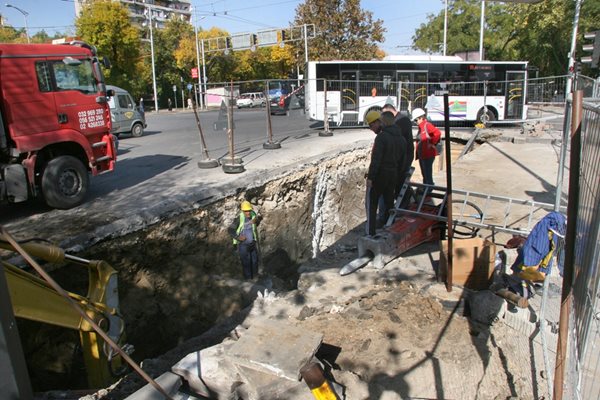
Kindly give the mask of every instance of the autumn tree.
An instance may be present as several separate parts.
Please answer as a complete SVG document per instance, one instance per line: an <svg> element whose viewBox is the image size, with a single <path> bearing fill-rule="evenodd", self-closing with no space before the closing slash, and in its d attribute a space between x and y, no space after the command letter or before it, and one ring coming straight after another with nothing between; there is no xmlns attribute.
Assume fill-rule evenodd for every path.
<svg viewBox="0 0 600 400"><path fill-rule="evenodd" d="M25 36L25 29L20 29L18 30L9 25L0 26L0 43L27 43L27 40Z"/></svg>
<svg viewBox="0 0 600 400"><path fill-rule="evenodd" d="M309 60L368 60L380 56L377 44L383 42L385 30L382 19L373 20L372 12L361 9L360 0L306 0L305 2L297 6L294 25L314 24L317 37L309 39ZM305 59L304 50L304 44L296 42L294 46L300 62Z"/></svg>
<svg viewBox="0 0 600 400"><path fill-rule="evenodd" d="M107 0L97 0L85 3L80 16L75 20L77 36L96 47L100 56L108 57L113 67L104 72L108 83L121 87L138 94L139 89L135 87L141 66L140 51L140 39L139 30L131 24L127 10L120 3Z"/></svg>

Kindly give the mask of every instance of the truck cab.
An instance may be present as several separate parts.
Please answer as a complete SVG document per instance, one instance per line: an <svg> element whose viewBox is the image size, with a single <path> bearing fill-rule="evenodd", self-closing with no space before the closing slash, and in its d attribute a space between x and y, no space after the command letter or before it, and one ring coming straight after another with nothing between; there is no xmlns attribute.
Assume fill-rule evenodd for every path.
<svg viewBox="0 0 600 400"><path fill-rule="evenodd" d="M110 132L111 124L105 84L99 60L93 47L78 41L67 44L0 44L0 202L20 202L37 197L43 198L48 205L54 208L67 209L79 205L84 199L89 186L89 174L96 175L113 170L116 159L116 153Z"/></svg>

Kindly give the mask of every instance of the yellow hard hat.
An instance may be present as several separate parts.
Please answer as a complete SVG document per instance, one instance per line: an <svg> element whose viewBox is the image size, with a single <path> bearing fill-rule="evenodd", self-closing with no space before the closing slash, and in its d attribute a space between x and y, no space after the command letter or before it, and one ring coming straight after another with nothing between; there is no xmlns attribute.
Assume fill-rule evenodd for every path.
<svg viewBox="0 0 600 400"><path fill-rule="evenodd" d="M242 211L251 211L254 209L249 201L244 201L241 203L241 207L240 207Z"/></svg>
<svg viewBox="0 0 600 400"><path fill-rule="evenodd" d="M365 119L367 123L369 125L380 118L381 117L381 113L380 112L375 110L371 110L366 114Z"/></svg>

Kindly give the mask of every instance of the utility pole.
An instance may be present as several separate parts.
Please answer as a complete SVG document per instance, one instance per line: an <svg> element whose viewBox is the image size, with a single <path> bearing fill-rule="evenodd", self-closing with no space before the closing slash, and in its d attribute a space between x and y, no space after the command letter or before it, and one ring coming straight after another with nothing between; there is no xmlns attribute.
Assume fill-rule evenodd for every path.
<svg viewBox="0 0 600 400"><path fill-rule="evenodd" d="M146 3L146 10L148 14L147 16L149 19L150 44L151 46L151 64L152 68L153 88L154 97L155 111L159 113L157 94L156 78L155 67L154 44L153 37L153 33L152 8Z"/></svg>

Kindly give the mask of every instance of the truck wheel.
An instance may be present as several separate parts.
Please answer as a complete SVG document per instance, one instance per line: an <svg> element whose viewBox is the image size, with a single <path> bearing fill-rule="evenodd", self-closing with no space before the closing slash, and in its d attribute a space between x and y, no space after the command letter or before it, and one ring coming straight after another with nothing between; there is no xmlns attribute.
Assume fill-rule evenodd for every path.
<svg viewBox="0 0 600 400"><path fill-rule="evenodd" d="M41 185L44 198L47 204L51 207L59 209L67 209L72 208L80 204L83 200L87 192L89 185L89 178L87 170L80 160L72 156L60 156L51 160L46 166L43 173Z"/></svg>
<svg viewBox="0 0 600 400"><path fill-rule="evenodd" d="M144 129L141 123L137 123L132 127L132 131L131 132L133 137L140 137L143 135Z"/></svg>

